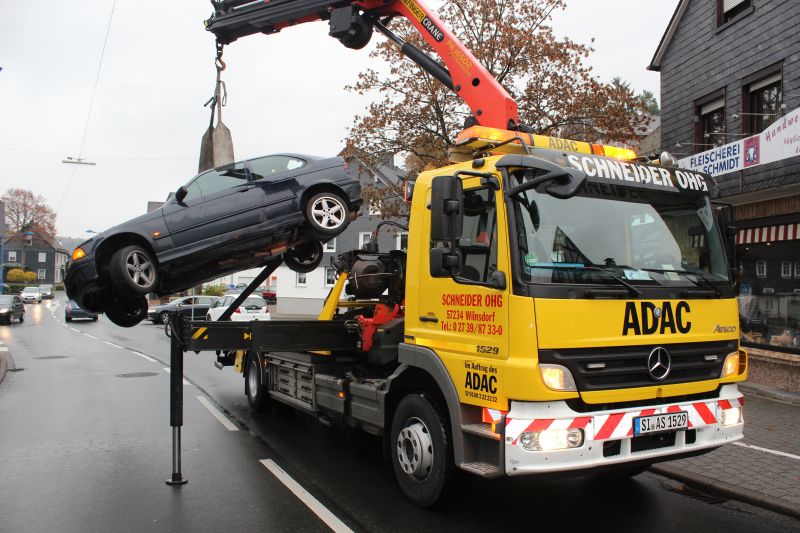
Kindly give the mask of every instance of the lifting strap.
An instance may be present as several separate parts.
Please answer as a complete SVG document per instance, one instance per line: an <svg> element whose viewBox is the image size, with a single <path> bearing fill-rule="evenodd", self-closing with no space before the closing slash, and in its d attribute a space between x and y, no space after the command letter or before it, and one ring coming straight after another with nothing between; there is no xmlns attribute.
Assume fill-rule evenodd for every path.
<svg viewBox="0 0 800 533"><path fill-rule="evenodd" d="M203 105L212 109L209 126L202 138L199 161L198 172L202 172L209 169L232 163L234 162L234 154L231 133L222 121L222 107L226 105L227 93L225 82L221 78L222 71L227 67L222 59L223 45L217 41L216 47L217 51L215 61L215 65L217 72L214 95ZM214 122L215 114L217 119L216 126Z"/></svg>

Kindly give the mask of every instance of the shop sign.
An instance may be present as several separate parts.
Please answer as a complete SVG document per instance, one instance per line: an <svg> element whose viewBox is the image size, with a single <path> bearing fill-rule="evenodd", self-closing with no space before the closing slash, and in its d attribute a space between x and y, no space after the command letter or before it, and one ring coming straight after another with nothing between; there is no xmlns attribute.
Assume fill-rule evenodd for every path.
<svg viewBox="0 0 800 533"><path fill-rule="evenodd" d="M778 161L800 155L800 108L792 111L780 118L758 135L735 141L685 158L678 161L678 167L717 176Z"/></svg>

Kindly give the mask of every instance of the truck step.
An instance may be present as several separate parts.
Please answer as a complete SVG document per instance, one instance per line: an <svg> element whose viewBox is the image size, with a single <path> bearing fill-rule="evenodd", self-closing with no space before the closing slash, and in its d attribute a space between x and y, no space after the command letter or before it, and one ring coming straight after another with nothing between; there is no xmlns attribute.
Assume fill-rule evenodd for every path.
<svg viewBox="0 0 800 533"><path fill-rule="evenodd" d="M461 468L469 472L484 478L493 478L501 476L503 473L498 465L496 465L484 462L474 462L472 463L462 463Z"/></svg>
<svg viewBox="0 0 800 533"><path fill-rule="evenodd" d="M490 424L486 423L479 422L477 423L465 424L461 425L462 431L473 434L483 437L495 440L500 440L500 435L492 431Z"/></svg>

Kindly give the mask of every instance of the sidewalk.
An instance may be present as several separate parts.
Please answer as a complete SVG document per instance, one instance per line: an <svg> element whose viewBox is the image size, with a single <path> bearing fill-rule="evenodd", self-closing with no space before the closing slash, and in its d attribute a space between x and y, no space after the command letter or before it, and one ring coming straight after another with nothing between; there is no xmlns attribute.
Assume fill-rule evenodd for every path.
<svg viewBox="0 0 800 533"><path fill-rule="evenodd" d="M800 519L800 395L746 383L741 388L745 394L744 415L745 424L744 441L728 445L702 456L654 465L651 471L683 482L691 486L719 496L737 500L795 517Z"/></svg>

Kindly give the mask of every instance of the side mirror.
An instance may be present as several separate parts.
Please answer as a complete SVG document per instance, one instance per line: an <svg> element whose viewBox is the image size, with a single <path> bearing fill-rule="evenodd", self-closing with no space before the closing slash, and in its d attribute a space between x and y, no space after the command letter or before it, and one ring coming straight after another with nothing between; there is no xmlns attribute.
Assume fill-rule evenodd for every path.
<svg viewBox="0 0 800 533"><path fill-rule="evenodd" d="M405 180L403 185L404 191L404 203L410 203L413 197L413 192L416 182L409 180Z"/></svg>
<svg viewBox="0 0 800 533"><path fill-rule="evenodd" d="M430 240L440 242L454 242L461 238L463 225L463 212L462 208L463 194L463 185L460 179L453 176L437 176L432 181L431 204L431 231Z"/></svg>
<svg viewBox="0 0 800 533"><path fill-rule="evenodd" d="M187 196L188 192L187 188L184 186L180 186L175 193L176 202L181 203L184 199Z"/></svg>

